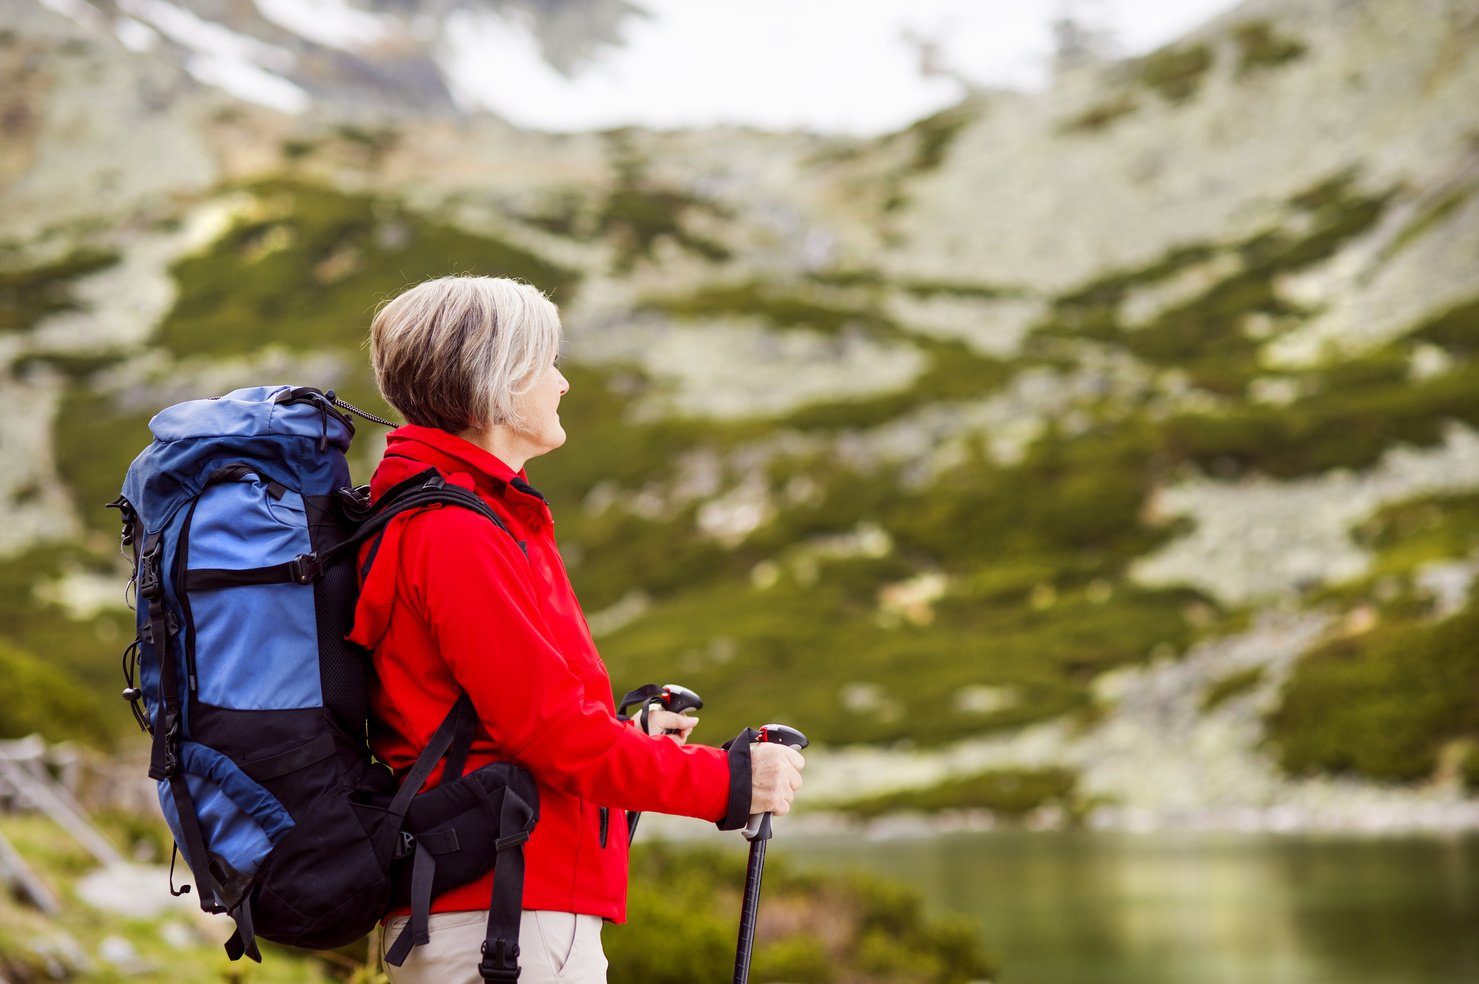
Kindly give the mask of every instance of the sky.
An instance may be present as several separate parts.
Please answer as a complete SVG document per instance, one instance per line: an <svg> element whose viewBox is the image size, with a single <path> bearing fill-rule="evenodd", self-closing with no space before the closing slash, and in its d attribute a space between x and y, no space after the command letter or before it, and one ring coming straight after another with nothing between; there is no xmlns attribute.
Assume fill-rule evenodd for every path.
<svg viewBox="0 0 1479 984"><path fill-rule="evenodd" d="M458 102L468 110L486 109L527 128L570 132L633 125L662 129L731 124L762 128L870 135L893 131L960 100L972 85L1037 90L1051 81L1054 23L1067 14L1105 36L1109 53L1128 57L1155 49L1236 5L1239 0L629 0L648 14L626 19L624 43L607 49L571 78L544 62L530 22L474 3L436 20L413 5L376 13L350 0L253 0L262 17L310 41L350 51L391 44L407 32L430 44ZM312 97L290 79L296 55L282 47L236 33L177 0L117 0L113 16L92 0L38 0L41 4L145 54L166 37L189 51L186 67L199 80L291 114L308 110Z"/></svg>
<svg viewBox="0 0 1479 984"><path fill-rule="evenodd" d="M652 15L627 21L626 42L571 79L544 64L527 25L506 19L462 13L449 19L444 36L446 63L457 99L467 106L488 108L521 125L548 130L582 130L632 124L666 129L729 123L779 130L804 129L871 135L894 130L959 100L969 83L1032 90L1049 83L1053 48L1052 24L1068 9L1081 21L1107 33L1116 54L1133 55L1152 50L1236 5L1234 0L634 0ZM934 49L927 60L921 46Z"/></svg>

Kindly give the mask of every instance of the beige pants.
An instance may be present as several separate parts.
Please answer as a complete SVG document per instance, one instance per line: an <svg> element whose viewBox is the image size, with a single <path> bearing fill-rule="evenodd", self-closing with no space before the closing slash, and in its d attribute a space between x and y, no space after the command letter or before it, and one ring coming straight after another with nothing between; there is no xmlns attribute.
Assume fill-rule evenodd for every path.
<svg viewBox="0 0 1479 984"><path fill-rule="evenodd" d="M605 984L608 964L601 945L601 917L554 911L526 910L522 913L519 944L520 984ZM486 931L487 911L432 913L429 923L430 943L414 947L402 967L384 966L391 984L483 984L477 968ZM402 930L408 917L397 917L388 922L382 935L382 956Z"/></svg>

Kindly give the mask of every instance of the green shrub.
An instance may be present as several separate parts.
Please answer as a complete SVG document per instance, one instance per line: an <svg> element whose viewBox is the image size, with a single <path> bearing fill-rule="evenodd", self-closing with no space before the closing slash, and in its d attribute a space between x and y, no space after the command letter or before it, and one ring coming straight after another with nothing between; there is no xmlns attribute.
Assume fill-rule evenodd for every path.
<svg viewBox="0 0 1479 984"><path fill-rule="evenodd" d="M1256 666L1228 674L1215 682L1206 690L1201 703L1201 712L1208 713L1230 700L1247 693L1262 683L1266 675L1265 667Z"/></svg>
<svg viewBox="0 0 1479 984"><path fill-rule="evenodd" d="M705 287L687 295L651 296L643 299L642 305L682 319L698 319L730 316L763 318L777 328L806 328L825 333L836 333L848 327L889 334L894 327L887 319L869 308L837 305L800 286L753 280Z"/></svg>
<svg viewBox="0 0 1479 984"><path fill-rule="evenodd" d="M1130 94L1121 94L1092 105L1059 126L1059 132L1066 134L1082 134L1099 132L1137 111L1140 105Z"/></svg>
<svg viewBox="0 0 1479 984"><path fill-rule="evenodd" d="M376 303L405 287L436 276L459 273L506 276L527 280L563 303L578 282L578 275L512 244L447 226L403 209L398 202L285 180L272 180L250 186L265 214L238 224L209 249L179 261L172 270L181 293L159 329L159 341L177 356L248 354L277 343L293 350L338 349L359 357Z"/></svg>
<svg viewBox="0 0 1479 984"><path fill-rule="evenodd" d="M90 248L80 248L61 258L38 266L23 268L0 268L0 332L28 329L46 315L77 309L77 303L72 294L71 283L84 276L115 265L120 257L115 251Z"/></svg>
<svg viewBox="0 0 1479 984"><path fill-rule="evenodd" d="M950 147L963 129L978 118L979 113L969 102L944 109L917 121L903 131L905 136L914 138L915 154L911 169L916 172L928 172L939 168L943 163Z"/></svg>
<svg viewBox="0 0 1479 984"><path fill-rule="evenodd" d="M103 744L103 736L114 730L106 724L102 704L94 694L79 688L76 681L52 661L44 660L0 641L0 679L4 679L11 691L11 698L0 703L0 739L14 739L38 732L51 741L79 737L95 744Z"/></svg>
<svg viewBox="0 0 1479 984"><path fill-rule="evenodd" d="M1457 355L1472 356L1479 353L1479 295L1466 301L1454 304L1416 327L1411 334L1412 339L1436 344Z"/></svg>
<svg viewBox="0 0 1479 984"><path fill-rule="evenodd" d="M1390 620L1368 632L1328 642L1302 657L1284 690L1282 704L1268 719L1269 733L1284 768L1293 773L1354 773L1381 779L1409 781L1430 777L1437 765L1439 750L1449 741L1479 738L1479 706L1471 698L1479 684L1479 606L1471 599L1468 608L1435 624L1411 619Z"/></svg>
<svg viewBox="0 0 1479 984"><path fill-rule="evenodd" d="M599 234L614 240L616 247L616 271L628 272L639 259L651 259L657 240L666 239L711 261L722 261L729 257L729 250L723 244L692 233L687 227L686 218L692 212L706 212L722 217L725 211L717 204L694 196L685 191L655 184L647 177L645 164L622 133L614 132L611 136L612 165L615 175L614 183L594 215L594 228Z"/></svg>
<svg viewBox="0 0 1479 984"><path fill-rule="evenodd" d="M1213 50L1206 44L1164 47L1131 63L1134 77L1138 82L1172 103L1180 103L1194 96L1214 61Z"/></svg>
<svg viewBox="0 0 1479 984"><path fill-rule="evenodd" d="M120 600L128 574L126 566L106 554L99 556L76 546L50 543L9 558L0 568L0 644L21 655L11 655L18 673L26 673L30 658L46 671L36 679L44 694L52 681L65 681L68 699L77 701L72 711L40 712L26 718L49 739L79 738L104 746L113 736L136 726L124 703L116 697L122 685L119 654L134 635L133 613L121 607L78 620L36 593L37 586L75 568L116 576ZM18 707L14 713L32 715L32 711ZM50 706L38 697L38 706Z"/></svg>
<svg viewBox="0 0 1479 984"><path fill-rule="evenodd" d="M1238 75L1243 76L1260 70L1284 65L1303 56L1308 49L1301 41L1278 33L1274 25L1266 21L1245 21L1234 28L1233 37L1238 49Z"/></svg>
<svg viewBox="0 0 1479 984"><path fill-rule="evenodd" d="M752 967L752 979L807 984L865 980L873 984L951 984L983 979L991 972L970 924L958 919L927 919L918 895L894 884L859 875L833 876L794 873L782 858L773 854L767 861ZM627 924L608 928L603 935L612 981L637 980L658 984L728 979L732 972L744 868L743 855L709 849L681 849L660 844L641 844L633 853Z"/></svg>

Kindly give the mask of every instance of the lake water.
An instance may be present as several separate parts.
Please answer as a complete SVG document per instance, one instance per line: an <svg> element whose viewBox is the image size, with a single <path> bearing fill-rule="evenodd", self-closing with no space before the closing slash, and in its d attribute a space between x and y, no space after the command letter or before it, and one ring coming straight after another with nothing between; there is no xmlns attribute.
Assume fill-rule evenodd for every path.
<svg viewBox="0 0 1479 984"><path fill-rule="evenodd" d="M1479 834L1388 837L1182 833L992 832L882 841L810 837L788 839L780 829L770 851L795 866L861 870L881 874L924 890L935 910L963 913L978 922L981 942L1002 968L1000 984L1460 984L1479 981Z"/></svg>

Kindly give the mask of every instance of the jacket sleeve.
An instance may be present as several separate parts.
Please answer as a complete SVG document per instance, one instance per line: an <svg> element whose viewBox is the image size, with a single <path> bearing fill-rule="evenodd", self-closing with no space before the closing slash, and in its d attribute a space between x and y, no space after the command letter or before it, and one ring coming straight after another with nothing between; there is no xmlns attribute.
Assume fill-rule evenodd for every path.
<svg viewBox="0 0 1479 984"><path fill-rule="evenodd" d="M724 752L716 748L654 739L618 720L609 706L610 694L591 694L555 644L543 617L530 564L512 538L472 512L447 508L420 517L402 555L408 593L429 626L434 642L458 684L468 693L488 733L502 753L551 786L593 802L622 809L670 813L721 822L747 812L750 793L748 767L732 769Z"/></svg>

